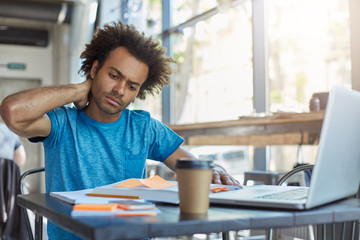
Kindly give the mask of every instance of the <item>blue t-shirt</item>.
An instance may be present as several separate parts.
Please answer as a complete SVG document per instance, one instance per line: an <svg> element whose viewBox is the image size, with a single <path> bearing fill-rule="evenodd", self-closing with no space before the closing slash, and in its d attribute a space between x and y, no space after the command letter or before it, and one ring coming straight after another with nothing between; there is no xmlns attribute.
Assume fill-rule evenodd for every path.
<svg viewBox="0 0 360 240"><path fill-rule="evenodd" d="M149 112L137 110L123 110L118 121L110 123L104 123L96 121L87 116L84 110L63 106L47 113L51 121L52 127L50 134L43 142L45 151L45 166L46 192L63 191L72 191L97 187L130 178L144 178L146 173L145 160L149 159L162 162L174 152L184 140L164 124L150 117ZM74 239L69 236L65 237L58 228L54 228L53 224L49 224L48 233L51 239Z"/></svg>

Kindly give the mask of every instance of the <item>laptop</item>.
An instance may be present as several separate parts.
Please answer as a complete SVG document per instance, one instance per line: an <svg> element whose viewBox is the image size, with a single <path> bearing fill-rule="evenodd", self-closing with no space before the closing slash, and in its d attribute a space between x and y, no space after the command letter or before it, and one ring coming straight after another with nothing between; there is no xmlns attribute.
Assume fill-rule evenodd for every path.
<svg viewBox="0 0 360 240"><path fill-rule="evenodd" d="M360 92L340 87L334 87L330 93L323 123L319 143L317 156L309 187L280 186L272 185L257 185L234 191L223 192L210 195L210 203L246 206L292 209L298 209L303 210L312 208L351 196L358 192L360 180ZM301 196L296 199L289 199L289 197L297 196L297 192L306 192L308 196Z"/></svg>

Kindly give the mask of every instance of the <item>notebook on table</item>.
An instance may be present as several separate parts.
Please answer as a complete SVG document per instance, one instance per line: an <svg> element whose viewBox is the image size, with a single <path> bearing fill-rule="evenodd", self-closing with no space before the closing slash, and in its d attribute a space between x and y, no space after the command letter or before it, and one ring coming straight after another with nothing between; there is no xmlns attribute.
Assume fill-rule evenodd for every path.
<svg viewBox="0 0 360 240"><path fill-rule="evenodd" d="M225 192L211 196L210 202L215 203L248 206L277 208L294 209L308 209L322 205L351 196L357 193L360 181L360 96L360 92L339 87L335 87L331 90L328 102L322 127L317 156L314 168L313 168L310 186L306 187L277 186L273 185L258 185L251 187L245 187L241 190ZM301 196L302 192L306 192L308 196ZM293 197L297 195L297 199L288 199Z"/></svg>

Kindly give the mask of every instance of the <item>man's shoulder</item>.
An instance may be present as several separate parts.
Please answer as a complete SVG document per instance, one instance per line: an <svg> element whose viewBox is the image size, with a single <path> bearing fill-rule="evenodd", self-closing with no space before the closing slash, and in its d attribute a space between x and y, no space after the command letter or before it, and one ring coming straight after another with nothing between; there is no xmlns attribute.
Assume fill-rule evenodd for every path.
<svg viewBox="0 0 360 240"><path fill-rule="evenodd" d="M57 115L65 114L68 115L76 114L80 111L74 106L69 106L65 105L60 107L59 107L55 109L54 109L51 111L49 113Z"/></svg>
<svg viewBox="0 0 360 240"><path fill-rule="evenodd" d="M67 112L72 112L76 113L82 110L77 109L75 106L71 106L65 105L58 108L61 109L62 109Z"/></svg>
<svg viewBox="0 0 360 240"><path fill-rule="evenodd" d="M130 118L146 119L150 119L151 117L150 113L144 110L132 110L127 109L123 110L126 111L127 116Z"/></svg>
<svg viewBox="0 0 360 240"><path fill-rule="evenodd" d="M148 125L146 126L153 125L157 125L162 124L161 121L158 120L152 117L150 113L144 110L130 110L126 109L126 119L128 120L128 124L137 125Z"/></svg>
<svg viewBox="0 0 360 240"><path fill-rule="evenodd" d="M59 124L63 124L66 122L77 122L78 117L81 110L78 110L74 105L73 107L67 106L62 106L48 112L47 114L50 119L52 123L52 125L56 123L57 121Z"/></svg>

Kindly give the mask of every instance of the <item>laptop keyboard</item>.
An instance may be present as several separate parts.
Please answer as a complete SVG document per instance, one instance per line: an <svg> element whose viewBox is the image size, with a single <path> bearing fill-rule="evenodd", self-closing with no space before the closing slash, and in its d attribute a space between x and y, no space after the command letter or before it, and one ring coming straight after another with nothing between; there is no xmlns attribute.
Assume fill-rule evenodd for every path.
<svg viewBox="0 0 360 240"><path fill-rule="evenodd" d="M279 192L262 196L258 197L260 198L273 199L294 200L298 200L307 198L309 189L305 188L299 188L301 189L297 189L281 192Z"/></svg>

